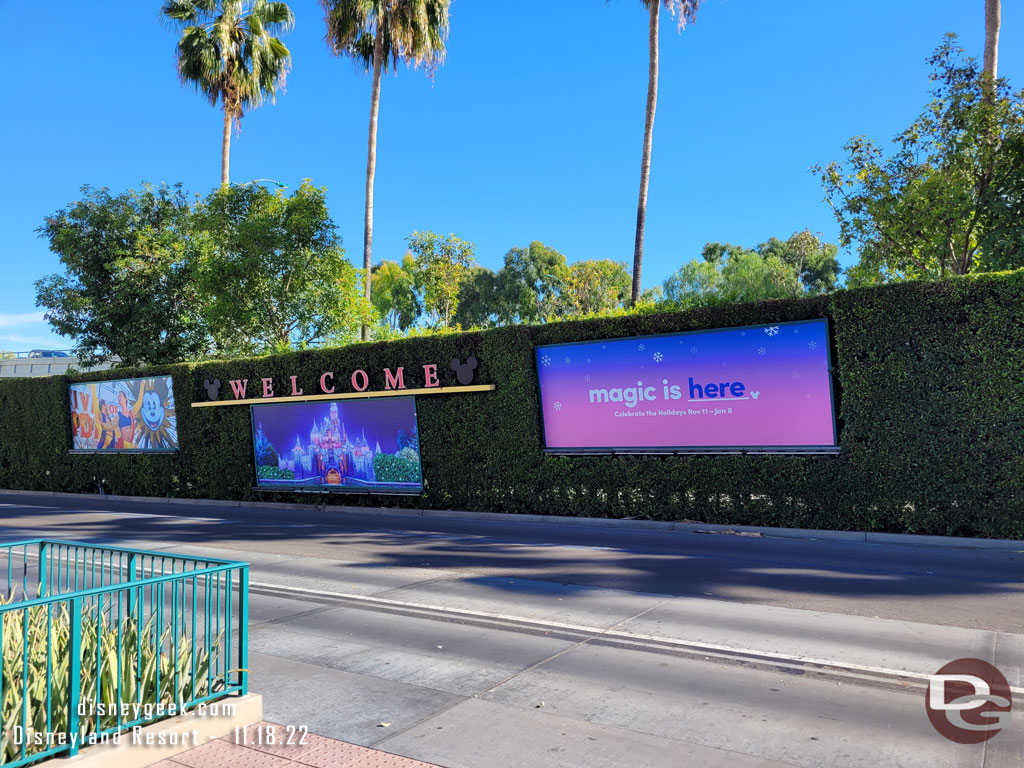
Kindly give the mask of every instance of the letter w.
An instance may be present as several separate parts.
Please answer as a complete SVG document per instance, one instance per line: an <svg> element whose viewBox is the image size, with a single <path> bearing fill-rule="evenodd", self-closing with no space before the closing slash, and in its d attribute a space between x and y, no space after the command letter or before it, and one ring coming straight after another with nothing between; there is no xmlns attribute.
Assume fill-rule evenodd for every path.
<svg viewBox="0 0 1024 768"><path fill-rule="evenodd" d="M242 399L245 397L248 380L231 380L230 384L236 399Z"/></svg>

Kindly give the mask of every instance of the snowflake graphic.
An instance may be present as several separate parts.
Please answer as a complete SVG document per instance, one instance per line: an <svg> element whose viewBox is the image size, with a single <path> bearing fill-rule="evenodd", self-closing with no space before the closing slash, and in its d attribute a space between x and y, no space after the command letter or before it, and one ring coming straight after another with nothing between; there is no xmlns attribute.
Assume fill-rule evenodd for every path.
<svg viewBox="0 0 1024 768"><path fill-rule="evenodd" d="M645 345L643 344L638 344L638 350L642 352L645 348Z"/></svg>
<svg viewBox="0 0 1024 768"><path fill-rule="evenodd" d="M551 356L546 355L542 356L541 361L542 365L546 367L550 365L552 361L550 357Z"/></svg>
<svg viewBox="0 0 1024 768"><path fill-rule="evenodd" d="M817 345L818 344L814 341L810 341L808 345L809 349L816 349Z"/></svg>
<svg viewBox="0 0 1024 768"><path fill-rule="evenodd" d="M655 352L653 356L654 361L659 363L663 360L663 356L661 352Z"/></svg>
<svg viewBox="0 0 1024 768"><path fill-rule="evenodd" d="M587 374L584 378L585 382L590 382L591 380L591 375Z"/></svg>
<svg viewBox="0 0 1024 768"><path fill-rule="evenodd" d="M695 346L691 346L690 350L691 354L697 354L698 350L698 347Z"/></svg>
<svg viewBox="0 0 1024 768"><path fill-rule="evenodd" d="M766 348L762 346L757 349L759 355L765 355L766 353Z"/></svg>
<svg viewBox="0 0 1024 768"><path fill-rule="evenodd" d="M553 403L553 407L555 411L560 411L562 407L562 405L560 401L556 401Z"/></svg>
<svg viewBox="0 0 1024 768"><path fill-rule="evenodd" d="M564 362L567 364L571 363L571 358L567 356L564 358Z"/></svg>
<svg viewBox="0 0 1024 768"><path fill-rule="evenodd" d="M799 380L801 376L799 372L797 371L793 371L791 375L793 380Z"/></svg>
<svg viewBox="0 0 1024 768"><path fill-rule="evenodd" d="M769 336L774 336L778 335L779 331L779 326L774 326L772 327L768 327L764 329L765 334Z"/></svg>

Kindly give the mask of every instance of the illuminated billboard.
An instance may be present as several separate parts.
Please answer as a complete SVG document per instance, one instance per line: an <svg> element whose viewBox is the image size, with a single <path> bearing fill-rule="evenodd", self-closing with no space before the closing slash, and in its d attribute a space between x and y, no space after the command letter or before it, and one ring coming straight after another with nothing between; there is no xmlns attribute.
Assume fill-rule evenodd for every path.
<svg viewBox="0 0 1024 768"><path fill-rule="evenodd" d="M178 450L177 425L172 380L169 376L153 377L70 384L70 402L72 415L73 451L92 452L173 452Z"/></svg>
<svg viewBox="0 0 1024 768"><path fill-rule="evenodd" d="M545 447L547 451L572 453L769 451L774 452L836 452L837 444L832 391L827 320L822 319L771 325L544 346L536 347Z"/></svg>
<svg viewBox="0 0 1024 768"><path fill-rule="evenodd" d="M261 489L336 491L374 493L421 493L422 474L414 397L391 397L375 399L335 399L309 402L255 404L251 408L257 487Z"/></svg>

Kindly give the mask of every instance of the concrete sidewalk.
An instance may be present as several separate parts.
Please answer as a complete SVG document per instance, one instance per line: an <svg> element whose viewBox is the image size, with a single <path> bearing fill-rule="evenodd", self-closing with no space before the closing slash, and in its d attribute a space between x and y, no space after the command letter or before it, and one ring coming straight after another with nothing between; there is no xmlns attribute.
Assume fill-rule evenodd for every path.
<svg viewBox="0 0 1024 768"><path fill-rule="evenodd" d="M435 768L431 764L309 733L304 739L305 743L281 744L237 743L234 735L217 739L152 765L151 768L393 768ZM248 743L267 739L273 733L275 741L299 740L302 734L287 730L284 726L264 721L247 729Z"/></svg>

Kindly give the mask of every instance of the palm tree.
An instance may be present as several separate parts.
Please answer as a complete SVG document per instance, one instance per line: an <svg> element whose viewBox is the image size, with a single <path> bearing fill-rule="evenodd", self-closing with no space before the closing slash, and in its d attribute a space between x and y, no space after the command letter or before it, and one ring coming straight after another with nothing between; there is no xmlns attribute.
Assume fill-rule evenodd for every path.
<svg viewBox="0 0 1024 768"><path fill-rule="evenodd" d="M396 67L400 59L413 67L423 66L431 75L444 60L446 39L448 34L450 0L320 0L325 13L328 45L335 55L348 55L372 74L372 81L366 173L363 264L365 284L365 300L370 301L374 187L376 160L377 125L382 71ZM363 339L369 340L370 326L363 325Z"/></svg>
<svg viewBox="0 0 1024 768"><path fill-rule="evenodd" d="M632 281L631 306L635 305L641 293L641 276L647 203L653 136L653 130L657 99L659 55L659 26L661 6L678 18L678 29L682 29L686 23L695 21L697 12L702 0L640 0L649 12L649 69L644 141L641 166L640 187L637 214Z"/></svg>
<svg viewBox="0 0 1024 768"><path fill-rule="evenodd" d="M984 54L984 71L988 78L990 84L994 84L997 77L998 51L998 42L1001 18L1001 5L1000 0L985 0L985 26L986 34Z"/></svg>
<svg viewBox="0 0 1024 768"><path fill-rule="evenodd" d="M244 115L245 110L257 107L269 98L273 103L278 87L283 91L291 53L277 36L291 29L294 23L293 15L287 3L264 0L165 0L161 10L162 17L183 31L177 46L178 73L183 83L190 84L207 97L213 107L220 100L224 114L222 153L221 185L228 186L231 130Z"/></svg>

